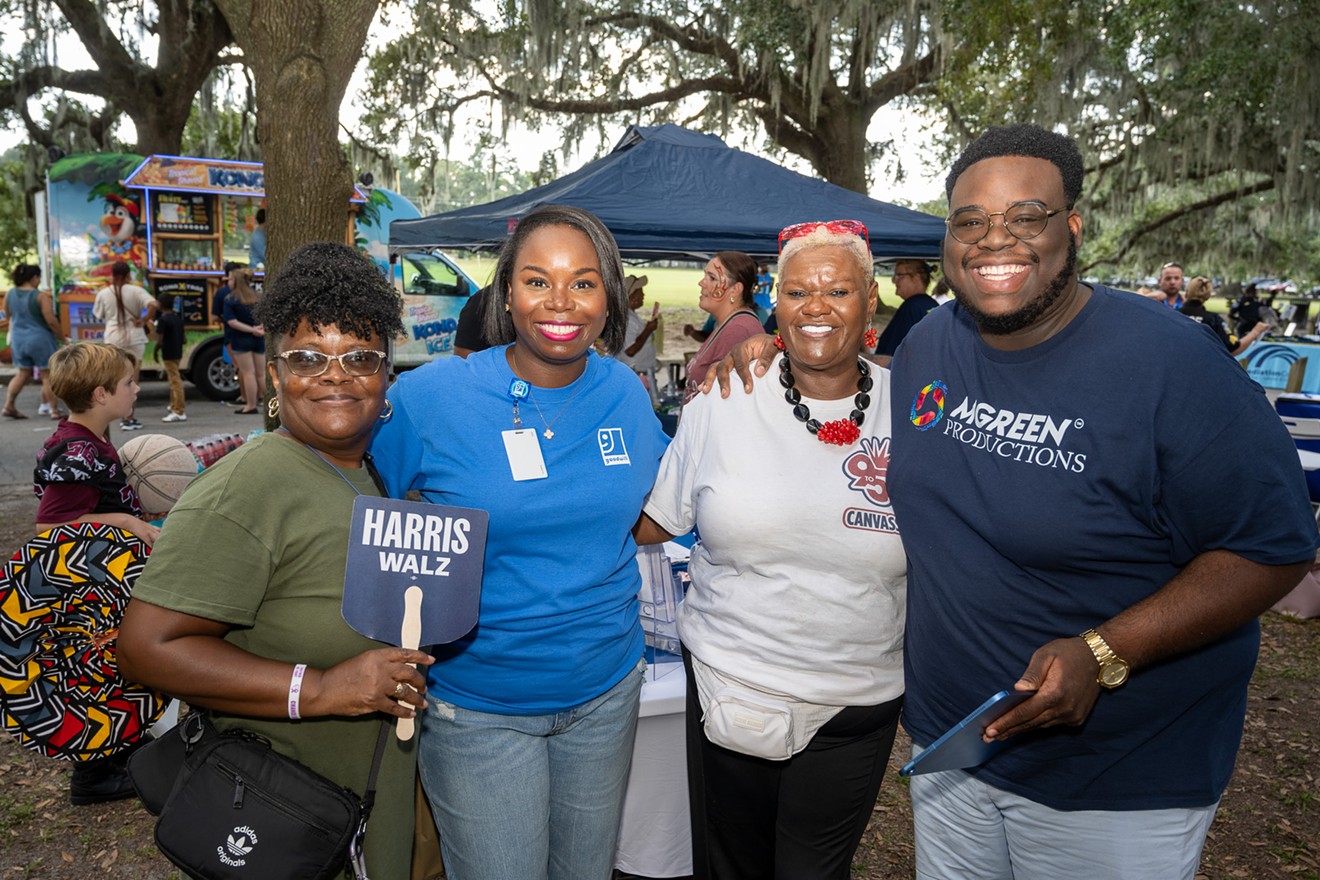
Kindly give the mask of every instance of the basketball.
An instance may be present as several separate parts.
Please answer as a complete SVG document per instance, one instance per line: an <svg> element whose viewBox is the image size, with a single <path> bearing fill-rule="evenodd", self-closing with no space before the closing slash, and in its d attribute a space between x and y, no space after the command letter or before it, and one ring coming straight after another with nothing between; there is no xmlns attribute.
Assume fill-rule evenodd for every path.
<svg viewBox="0 0 1320 880"><path fill-rule="evenodd" d="M144 515L163 514L170 510L199 470L198 460L182 441L170 436L157 434L143 434L132 439L119 450L127 482L137 495Z"/></svg>

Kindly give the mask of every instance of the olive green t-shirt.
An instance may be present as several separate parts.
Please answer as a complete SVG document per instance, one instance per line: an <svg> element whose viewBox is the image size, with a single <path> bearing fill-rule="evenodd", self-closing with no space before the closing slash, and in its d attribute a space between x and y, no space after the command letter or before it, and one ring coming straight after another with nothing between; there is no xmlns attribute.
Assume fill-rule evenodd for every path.
<svg viewBox="0 0 1320 880"><path fill-rule="evenodd" d="M382 644L354 632L340 613L352 505L357 493L379 496L366 468L342 469L343 478L302 444L283 435L262 434L199 474L169 515L133 592L134 598L169 609L233 625L225 640L253 654L322 670ZM381 716L306 718L297 722L214 714L218 729L240 726L268 738L276 750L361 795L365 791ZM369 822L364 852L372 880L392 880L409 876L414 818L416 738L401 743L391 729L378 780L375 806Z"/></svg>

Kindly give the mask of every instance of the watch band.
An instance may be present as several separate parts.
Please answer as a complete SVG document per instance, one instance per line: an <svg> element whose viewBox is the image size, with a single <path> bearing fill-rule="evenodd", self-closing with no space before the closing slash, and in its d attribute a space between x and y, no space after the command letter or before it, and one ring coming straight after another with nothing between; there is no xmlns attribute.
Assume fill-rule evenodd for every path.
<svg viewBox="0 0 1320 880"><path fill-rule="evenodd" d="M1089 629L1082 633L1081 637L1088 645L1098 663L1102 667L1111 661L1118 658L1116 654L1100 634L1094 629Z"/></svg>
<svg viewBox="0 0 1320 880"><path fill-rule="evenodd" d="M1107 689L1111 690L1125 683L1130 671L1130 665L1116 654L1102 636L1094 629L1089 629L1080 635L1092 652L1098 664L1097 683Z"/></svg>

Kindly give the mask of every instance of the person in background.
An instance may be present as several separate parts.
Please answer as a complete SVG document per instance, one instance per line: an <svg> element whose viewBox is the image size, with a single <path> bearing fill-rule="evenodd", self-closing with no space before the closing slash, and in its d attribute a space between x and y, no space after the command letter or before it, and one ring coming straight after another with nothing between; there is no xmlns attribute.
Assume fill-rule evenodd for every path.
<svg viewBox="0 0 1320 880"><path fill-rule="evenodd" d="M1204 276L1196 276L1187 284L1184 304L1178 312L1210 328L1234 357L1244 353L1251 344L1268 330L1270 325L1264 322L1258 322L1244 337L1239 338L1228 330L1225 319L1221 315L1207 310L1205 304L1214 292L1213 282Z"/></svg>
<svg viewBox="0 0 1320 880"><path fill-rule="evenodd" d="M926 292L931 280L931 266L920 260L901 260L896 263L892 276L896 295L901 299L901 304L880 336L874 353L882 358L881 363L886 365L901 342L915 325L932 310L940 304Z"/></svg>
<svg viewBox="0 0 1320 880"><path fill-rule="evenodd" d="M255 318L254 309L261 295L253 286L251 271L240 269L231 274L232 289L224 303L224 314L226 325L234 332L230 339L230 345L239 377L241 390L246 406L236 411L237 414L259 414L258 404L261 399L261 377L265 351L264 327Z"/></svg>
<svg viewBox="0 0 1320 880"><path fill-rule="evenodd" d="M488 285L471 296L460 311L454 338L454 354L461 358L465 358L476 352L482 351L490 347L484 336L483 323L485 304L491 289Z"/></svg>
<svg viewBox="0 0 1320 880"><path fill-rule="evenodd" d="M655 386L658 361L653 337L659 325L660 315L660 303L654 303L649 319L645 319L638 313L645 301L644 289L649 277L629 275L625 276L625 288L628 299L627 326L625 334L625 346L617 355L618 360L629 367L642 378L654 405L659 402Z"/></svg>
<svg viewBox="0 0 1320 880"><path fill-rule="evenodd" d="M46 369L50 358L60 345L60 327L54 311L52 294L47 290L39 290L40 267L30 264L20 264L13 270L13 286L5 296L4 309L9 317L8 341L12 352L15 375L9 382L2 414L4 418L23 419L28 417L17 409L17 399L24 386L35 375L39 376L43 404L51 418L57 420L63 416L56 401L53 406Z"/></svg>
<svg viewBox="0 0 1320 880"><path fill-rule="evenodd" d="M949 288L947 281L940 277L931 293L932 298L941 305L954 299L953 295Z"/></svg>
<svg viewBox="0 0 1320 880"><path fill-rule="evenodd" d="M891 432L887 370L872 368L857 354L878 302L865 226L854 221L798 224L783 231L777 307L783 350L773 375L760 378L749 396L699 397L688 404L636 530L639 543L654 543L697 528L703 540L692 550L690 588L678 614L687 672L687 765L695 880L848 880L853 856L870 819L896 733L904 688L902 661L906 558L885 485ZM792 746L773 753L760 752L723 734L716 704L723 693L746 707L769 700L792 708ZM751 728L765 719L749 711Z"/></svg>
<svg viewBox="0 0 1320 880"><path fill-rule="evenodd" d="M146 328L153 322L159 306L153 296L142 287L128 283L133 268L126 262L117 260L111 267L112 284L98 291L93 304L93 317L105 324L103 341L123 349L133 355L135 370L139 369L147 340ZM127 431L140 430L143 426L131 411L120 422L120 428ZM135 373L134 382L139 377Z"/></svg>
<svg viewBox="0 0 1320 880"><path fill-rule="evenodd" d="M249 242L249 267L254 271L264 271L266 259L267 236L266 227L266 211L264 207L258 209L255 215L256 227L251 234Z"/></svg>
<svg viewBox="0 0 1320 880"><path fill-rule="evenodd" d="M38 452L34 478L34 492L39 499L36 520L38 534L60 526L81 523L99 523L123 529L152 547L160 530L147 521L131 487L127 484L118 454L107 434L110 422L131 415L137 394L137 363L131 353L115 346L94 342L80 342L65 346L51 356L49 378L53 394L69 408L70 416L62 420ZM87 805L131 797L136 793L123 767L124 757L118 756L73 764L69 795L74 805Z"/></svg>
<svg viewBox="0 0 1320 880"><path fill-rule="evenodd" d="M185 341L185 329L182 317L174 310L175 298L172 294L161 294L158 299L159 311L157 321L157 344L160 358L170 385L169 413L161 419L163 423L187 421L185 392L179 366Z"/></svg>
<svg viewBox="0 0 1320 880"><path fill-rule="evenodd" d="M1266 319L1271 311L1260 298L1256 284L1248 283L1245 287L1240 299L1230 311L1229 320L1235 321L1235 330L1239 337L1245 336L1257 324L1264 322L1268 327L1269 323Z"/></svg>
<svg viewBox="0 0 1320 880"><path fill-rule="evenodd" d="M637 596L641 583L632 533L667 442L645 391L627 366L595 353L592 342L602 337L607 353L617 353L624 343L627 307L622 266L613 237L595 216L576 208L549 204L525 215L502 249L487 303L485 335L495 346L467 357L435 360L402 374L388 392L394 416L378 428L371 449L392 498L417 490L424 501L488 510L489 523L478 624L466 637L432 649L437 661L428 674L429 705L420 734L420 768L450 875L465 880L610 880L645 667Z"/></svg>
<svg viewBox="0 0 1320 880"><path fill-rule="evenodd" d="M699 307L710 314L716 326L688 364L684 402L691 400L707 370L722 359L741 341L763 333L763 326L753 310L752 297L756 288L756 263L745 253L737 251L721 251L708 261L699 284L700 293Z"/></svg>
<svg viewBox="0 0 1320 880"><path fill-rule="evenodd" d="M402 330L402 297L367 258L343 244L313 242L290 254L257 308L274 350L268 370L275 392L268 409L282 427L257 436L198 475L174 507L125 611L118 638L118 663L125 676L208 710L218 730L245 729L267 739L274 749L360 796L364 795L382 719L411 717L426 705L423 667L433 662L427 653L382 645L352 630L342 617L343 578L354 500L383 494L365 452L373 429L387 413L385 395L391 368L384 349ZM374 808L365 834L365 866L372 879L399 880L409 877L414 821L416 740L401 741L391 733L385 741Z"/></svg>
<svg viewBox="0 0 1320 880"><path fill-rule="evenodd" d="M1168 308L1176 310L1182 307L1184 300L1182 293L1185 277L1184 268L1176 262L1168 262L1161 267L1158 284L1158 290L1151 296L1158 301L1162 301Z"/></svg>
<svg viewBox="0 0 1320 880"><path fill-rule="evenodd" d="M768 320L773 309L772 293L773 289L773 278L770 274L768 264L760 262L757 267L757 286L754 297L754 303L758 319L764 324Z"/></svg>
<svg viewBox="0 0 1320 880"><path fill-rule="evenodd" d="M692 339L699 343L704 343L714 331L716 324L715 318L709 314L707 318L703 323L701 327L691 324L685 324L683 328L683 333L685 337Z"/></svg>
<svg viewBox="0 0 1320 880"><path fill-rule="evenodd" d="M223 336L225 353L230 364L234 363L230 340L233 332L225 320L223 312L224 303L232 288L232 276L235 270L244 268L243 264L226 261L223 266L225 276L221 285L217 290L211 301L210 311L212 323L221 327ZM242 397L242 390L240 382L239 395L239 403L241 407L248 407L247 403ZM223 401L228 406L230 401Z"/></svg>

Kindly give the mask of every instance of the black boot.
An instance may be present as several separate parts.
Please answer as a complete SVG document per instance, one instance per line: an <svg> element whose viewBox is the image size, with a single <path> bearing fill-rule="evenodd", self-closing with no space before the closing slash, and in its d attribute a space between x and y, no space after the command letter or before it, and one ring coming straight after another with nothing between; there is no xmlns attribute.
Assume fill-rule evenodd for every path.
<svg viewBox="0 0 1320 880"><path fill-rule="evenodd" d="M103 758L74 765L70 785L70 797L73 805L87 805L118 800L135 796L135 790L125 769L112 758Z"/></svg>

